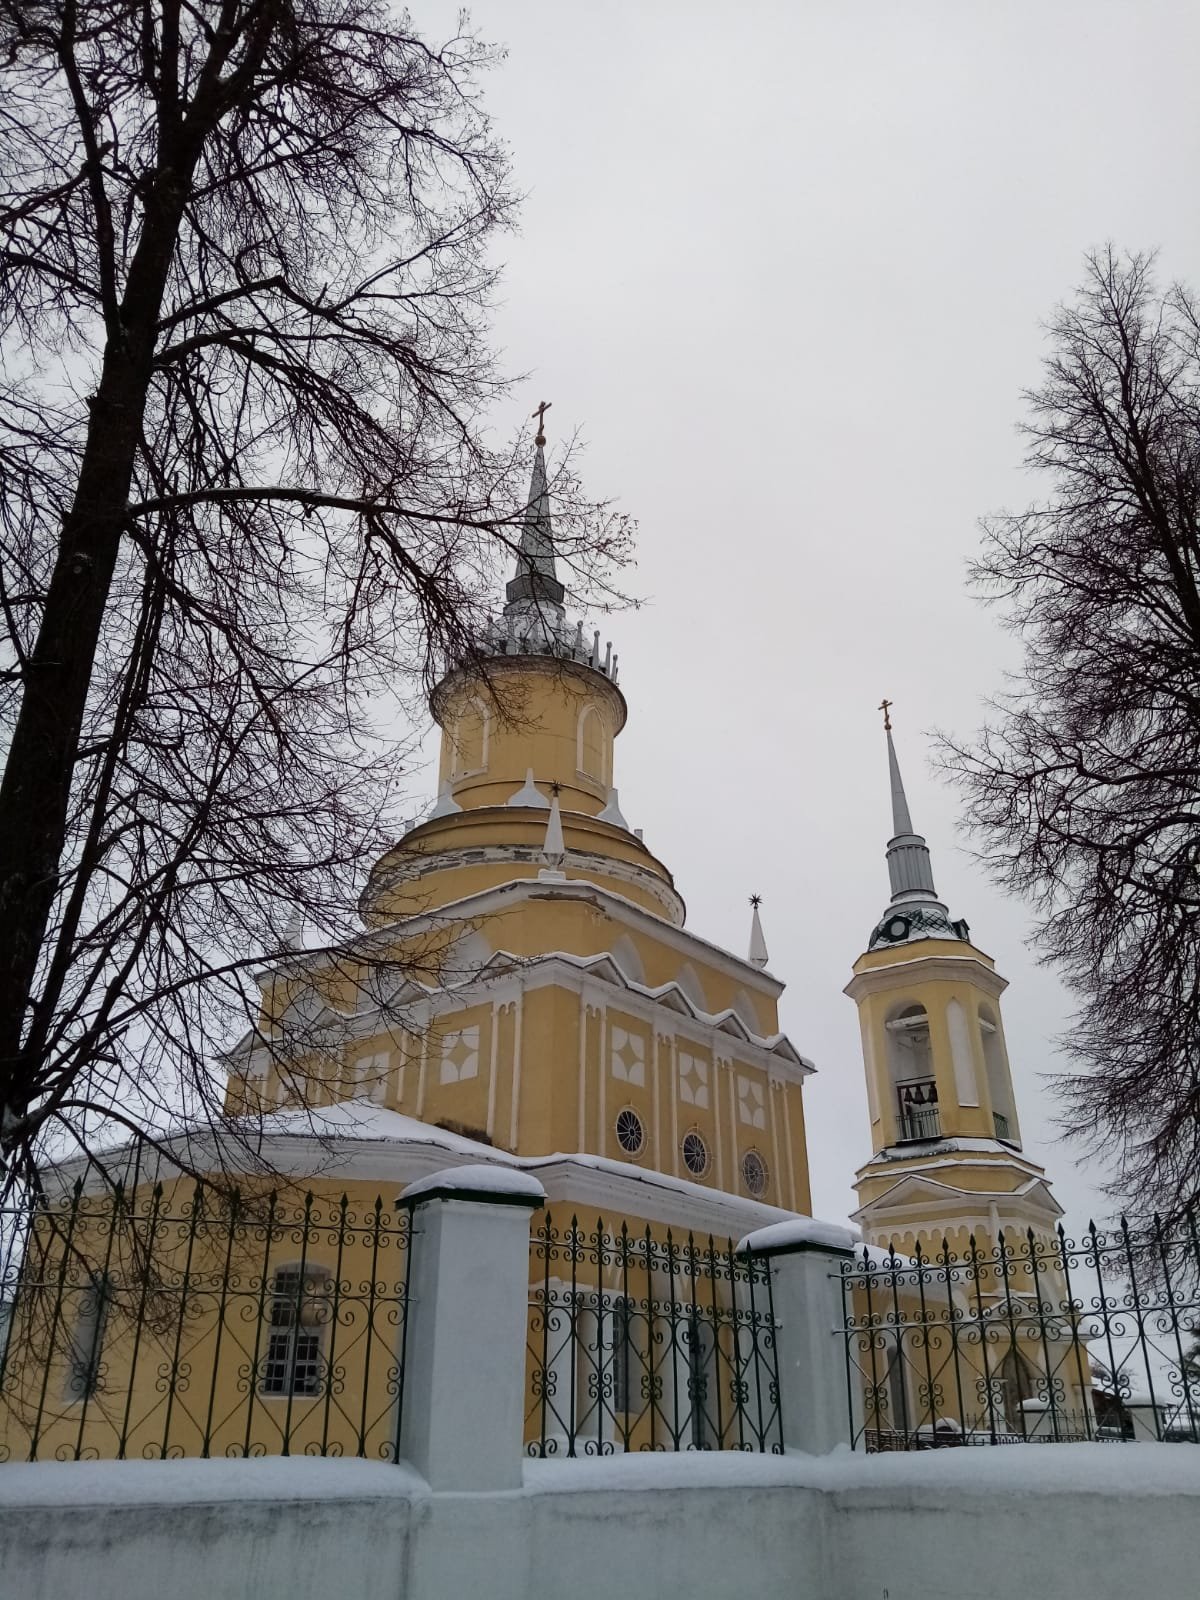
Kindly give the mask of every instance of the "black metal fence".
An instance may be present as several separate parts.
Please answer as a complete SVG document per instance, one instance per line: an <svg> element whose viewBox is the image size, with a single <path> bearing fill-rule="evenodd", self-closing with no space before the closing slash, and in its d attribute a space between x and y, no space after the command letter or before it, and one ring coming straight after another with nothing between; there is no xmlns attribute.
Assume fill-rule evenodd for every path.
<svg viewBox="0 0 1200 1600"><path fill-rule="evenodd" d="M1175 1227L1132 1231L1124 1222L1107 1234L1092 1226L1078 1243L1059 1230L1053 1236L999 1236L993 1248L978 1247L973 1238L964 1254L954 1254L946 1243L936 1255L864 1249L842 1269L843 1334L853 1443L872 1451L1033 1442L1151 1439L1200 1443L1200 1239L1194 1216Z"/></svg>
<svg viewBox="0 0 1200 1600"><path fill-rule="evenodd" d="M0 1460L290 1454L351 1455L396 1460L402 1398L409 1258L409 1217L387 1210L379 1199L365 1212L341 1203L289 1202L276 1195L229 1197L191 1182L153 1191L88 1193L80 1183L60 1204L9 1208L0 1219Z"/></svg>
<svg viewBox="0 0 1200 1600"><path fill-rule="evenodd" d="M767 1264L736 1256L731 1241L661 1238L607 1227L601 1218L589 1232L574 1219L560 1232L548 1212L533 1232L527 1371L526 1447L532 1455L597 1455L622 1450L742 1450L780 1453L783 1447L771 1277Z"/></svg>

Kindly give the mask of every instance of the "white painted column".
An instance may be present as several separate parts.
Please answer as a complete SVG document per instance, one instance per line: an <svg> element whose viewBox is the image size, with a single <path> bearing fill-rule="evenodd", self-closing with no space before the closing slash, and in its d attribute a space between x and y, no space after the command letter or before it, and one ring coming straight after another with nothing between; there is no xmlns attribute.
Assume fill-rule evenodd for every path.
<svg viewBox="0 0 1200 1600"><path fill-rule="evenodd" d="M484 1491L521 1487L525 1396L525 1351L528 1308L530 1212L545 1203L545 1189L530 1175L482 1165L448 1169L410 1184L399 1201L412 1214L411 1261L400 1452L435 1490Z"/></svg>
<svg viewBox="0 0 1200 1600"><path fill-rule="evenodd" d="M822 1455L851 1440L850 1399L848 1395L840 1275L842 1262L853 1257L853 1238L848 1229L803 1218L762 1228L741 1241L737 1250L767 1264L771 1272L784 1448Z"/></svg>

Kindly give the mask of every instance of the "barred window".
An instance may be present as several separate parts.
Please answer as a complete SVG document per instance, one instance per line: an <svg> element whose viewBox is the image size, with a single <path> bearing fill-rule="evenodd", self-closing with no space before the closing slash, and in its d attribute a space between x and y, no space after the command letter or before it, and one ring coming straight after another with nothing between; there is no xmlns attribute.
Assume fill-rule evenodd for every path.
<svg viewBox="0 0 1200 1600"><path fill-rule="evenodd" d="M641 1119L633 1108L625 1108L618 1113L615 1126L616 1137L621 1149L628 1155L635 1156L641 1152L645 1142L645 1133Z"/></svg>
<svg viewBox="0 0 1200 1600"><path fill-rule="evenodd" d="M700 1134L694 1130L686 1133L682 1142L682 1155L687 1171L693 1176L701 1176L706 1172L709 1162L708 1150L704 1140Z"/></svg>
<svg viewBox="0 0 1200 1600"><path fill-rule="evenodd" d="M91 1398L101 1386L101 1357L106 1323L112 1296L111 1281L103 1273L89 1273L87 1282L82 1291L70 1340L66 1389L66 1400L75 1401Z"/></svg>
<svg viewBox="0 0 1200 1600"><path fill-rule="evenodd" d="M328 1268L310 1263L302 1269L299 1265L281 1266L274 1275L269 1315L270 1327L260 1387L264 1395L315 1396L321 1394L324 1374L323 1349L323 1328L329 1316L328 1292L329 1278Z"/></svg>

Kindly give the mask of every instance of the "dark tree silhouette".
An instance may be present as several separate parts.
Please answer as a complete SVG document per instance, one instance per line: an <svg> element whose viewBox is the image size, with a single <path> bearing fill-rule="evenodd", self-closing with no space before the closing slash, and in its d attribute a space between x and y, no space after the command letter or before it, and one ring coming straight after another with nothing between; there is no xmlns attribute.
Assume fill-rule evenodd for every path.
<svg viewBox="0 0 1200 1600"><path fill-rule="evenodd" d="M1029 465L1043 480L1046 497L1025 511L989 520L974 577L1024 643L1024 665L1009 691L994 701L995 716L971 745L945 740L942 755L966 792L969 820L998 881L1032 900L1039 915L1036 939L1080 1003L1066 1043L1075 1070L1060 1076L1066 1130L1113 1162L1112 1194L1134 1209L1177 1218L1200 1197L1200 334L1200 309L1182 286L1158 292L1151 257L1109 252L1089 258L1086 282L1049 324L1051 344L1042 384L1028 396Z"/></svg>
<svg viewBox="0 0 1200 1600"><path fill-rule="evenodd" d="M29 1175L40 1150L90 1146L115 1124L136 1134L176 1113L223 1123L222 1079L213 1052L255 1017L254 958L284 951L297 916L329 945L352 937L362 864L388 844L400 759L387 734L406 700L473 647L498 556L513 547L528 465L489 442L488 417L505 390L489 352L490 240L513 213L507 164L476 95L490 52L469 36L434 49L376 0L0 1L0 542L0 687L8 741L0 798L0 1165L9 1184ZM628 534L624 520L582 501L566 473L557 487L559 549L581 581L599 581Z"/></svg>

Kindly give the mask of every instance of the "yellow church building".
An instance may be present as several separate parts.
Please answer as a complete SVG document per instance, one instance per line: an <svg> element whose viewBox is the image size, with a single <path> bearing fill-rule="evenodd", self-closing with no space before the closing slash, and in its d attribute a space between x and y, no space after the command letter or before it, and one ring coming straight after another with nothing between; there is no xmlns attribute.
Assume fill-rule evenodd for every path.
<svg viewBox="0 0 1200 1600"><path fill-rule="evenodd" d="M70 1235L67 1257L100 1254L82 1275L66 1267L67 1301L54 1336L66 1344L67 1376L42 1387L39 1418L48 1400L71 1402L47 1420L38 1447L44 1452L86 1438L88 1450L122 1455L154 1444L165 1370L184 1454L240 1448L243 1412L272 1417L285 1449L308 1448L333 1425L339 1448L384 1446L400 1355L372 1351L383 1321L398 1318L406 1290L395 1273L365 1297L340 1289L406 1224L395 1196L448 1167L533 1174L544 1189L550 1222L530 1263L540 1277L544 1350L531 1333L529 1434L623 1433L626 1444L659 1443L656 1428L676 1446L729 1443L733 1423L696 1397L748 1386L736 1299L759 1281L734 1262L730 1241L810 1208L803 1088L814 1068L779 1028L780 983L769 971L757 902L745 957L695 934L669 870L620 811L613 763L627 708L615 656L568 619L558 576L543 437L538 431L532 482L506 602L470 661L455 665L433 691L430 707L441 732L437 802L373 867L360 900L365 933L346 948L308 951L297 946L263 968L261 1017L228 1056L227 1111L259 1123L257 1170L236 1174L246 1226L238 1234L242 1259L220 1264L222 1237L211 1217L196 1223L194 1189L166 1160L138 1155L125 1179L144 1230L173 1252L167 1279L200 1305L179 1350L166 1332L145 1325L143 1306L122 1317L106 1286L117 1279L103 1241L84 1214ZM579 1336L584 1298L594 1324L587 1372L566 1371L547 1331L563 1322ZM679 1325L669 1331L668 1369L655 1370L650 1322L667 1303ZM378 1389L356 1427L330 1391L348 1393L358 1382ZM192 1170L230 1160L201 1131L188 1145ZM210 1402L191 1413L179 1373L205 1373ZM332 1345L346 1319L357 1320L356 1353L346 1361ZM43 1275L51 1295L58 1259L48 1248ZM261 1234L258 1260L241 1235ZM639 1405L634 1376L655 1403Z"/></svg>
<svg viewBox="0 0 1200 1600"><path fill-rule="evenodd" d="M255 1169L233 1174L206 1132L189 1139L191 1170L221 1170L241 1185L238 1200L212 1199L163 1158L131 1151L123 1191L96 1210L86 1184L54 1231L32 1230L25 1299L14 1312L23 1338L38 1315L62 1370L6 1375L19 1451L108 1455L316 1450L397 1456L411 1218L397 1197L454 1168L496 1188L535 1178L548 1208L532 1225L526 1436L534 1449L782 1447L767 1271L738 1259L732 1242L811 1213L803 1086L815 1067L779 1028L780 981L771 974L755 896L745 957L694 933L670 871L621 813L614 752L628 713L615 655L566 616L540 422L530 492L506 601L470 658L452 667L430 696L441 737L436 802L372 868L360 900L364 933L342 949L290 948L261 971L261 1016L228 1057L227 1110L259 1128ZM894 829L887 856L893 894L847 989L860 1011L873 1154L856 1176L864 1241L903 1252L994 1250L1006 1229L1049 1238L1060 1213L1040 1168L1023 1154L999 1007L1005 981L936 894L926 842L913 830L888 726ZM888 1336L883 1379L863 1371L870 1409L916 1415L921 1398L904 1387L904 1341ZM1034 1391L1013 1337L1006 1392L1021 1399Z"/></svg>

